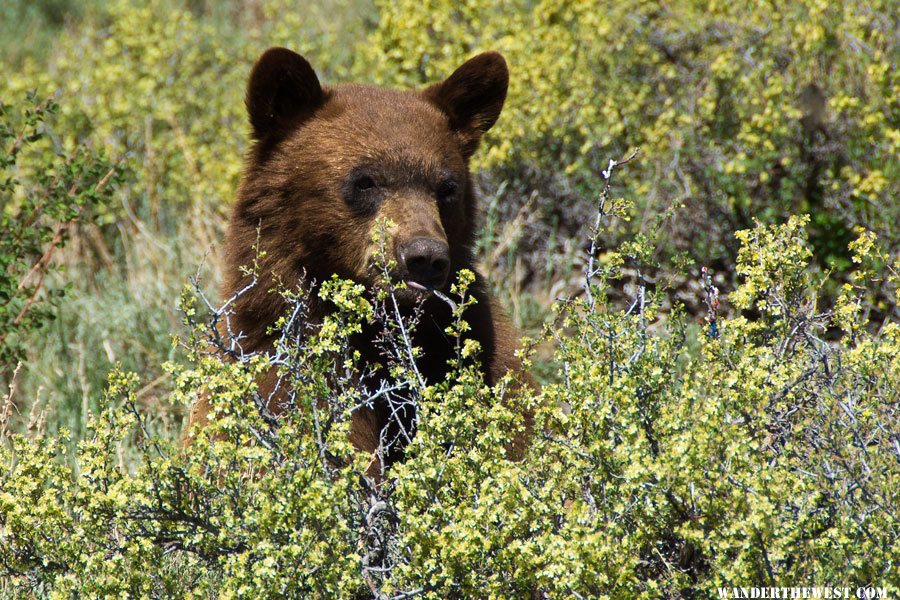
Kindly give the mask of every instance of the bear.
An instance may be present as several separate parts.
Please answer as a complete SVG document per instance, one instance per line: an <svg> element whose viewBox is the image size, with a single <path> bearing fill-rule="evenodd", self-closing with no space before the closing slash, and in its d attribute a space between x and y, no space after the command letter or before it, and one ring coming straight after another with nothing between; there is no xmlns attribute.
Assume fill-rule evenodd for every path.
<svg viewBox="0 0 900 600"><path fill-rule="evenodd" d="M518 336L492 300L485 279L477 272L474 248L478 208L468 163L485 133L496 123L506 98L509 77L505 58L493 51L472 57L444 80L419 90L398 90L362 84L322 85L307 59L286 48L270 48L255 62L245 98L253 142L247 157L226 237L223 298L235 297L230 329L240 333L244 352L271 352L278 334L272 328L289 307L273 289L277 283L305 282L312 287L335 276L373 287L374 226L389 222L388 240L383 249L395 266L390 277L402 286L394 292L402 312L423 314L411 343L422 349L415 364L427 384L445 380L456 346L443 332L453 319L450 305L441 298L463 268L476 274L468 292L478 301L464 312L472 337L480 343L480 364L485 381L492 385L510 370L520 373L519 379L534 385L515 355ZM350 441L359 452L381 453L380 470L403 458L403 443L388 431L400 427L415 432L415 414L397 415L377 404L351 414ZM364 362L379 363L375 328L368 328L351 340ZM191 411L187 429L208 419L209 401L201 396ZM326 302L312 302L307 319L314 323L330 310ZM259 382L260 395L267 398L276 377L271 373ZM513 457L522 454L524 441L516 439L506 450ZM256 286L245 266L258 265ZM530 429L532 416L525 414L525 429ZM278 415L277 401L268 410ZM384 439L396 440L386 448Z"/></svg>

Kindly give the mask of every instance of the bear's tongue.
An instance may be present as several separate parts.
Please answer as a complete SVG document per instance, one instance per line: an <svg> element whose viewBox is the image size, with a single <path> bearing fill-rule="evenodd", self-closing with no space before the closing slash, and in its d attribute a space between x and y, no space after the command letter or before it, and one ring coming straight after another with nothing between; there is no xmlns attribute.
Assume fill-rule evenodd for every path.
<svg viewBox="0 0 900 600"><path fill-rule="evenodd" d="M405 280L408 287L416 290L428 292L430 289L412 280Z"/></svg>

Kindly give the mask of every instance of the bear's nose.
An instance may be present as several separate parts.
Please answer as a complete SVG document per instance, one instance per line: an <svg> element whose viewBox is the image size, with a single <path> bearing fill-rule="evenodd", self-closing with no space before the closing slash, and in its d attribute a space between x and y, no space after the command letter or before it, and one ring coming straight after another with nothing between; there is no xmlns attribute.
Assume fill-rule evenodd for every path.
<svg viewBox="0 0 900 600"><path fill-rule="evenodd" d="M439 287L444 284L449 273L450 261L448 245L444 242L429 238L419 237L401 245L399 255L400 262L408 277L411 281L424 287Z"/></svg>

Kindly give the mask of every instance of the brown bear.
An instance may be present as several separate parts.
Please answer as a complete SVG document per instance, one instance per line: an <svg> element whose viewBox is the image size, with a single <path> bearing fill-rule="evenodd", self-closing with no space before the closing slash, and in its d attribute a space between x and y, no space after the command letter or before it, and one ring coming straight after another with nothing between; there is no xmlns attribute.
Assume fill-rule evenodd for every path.
<svg viewBox="0 0 900 600"><path fill-rule="evenodd" d="M377 223L391 222L386 251L396 266L392 278L407 285L395 293L404 312L417 307L423 316L411 342L422 350L416 364L426 382L443 381L456 346L444 335L452 315L450 307L433 292L447 290L462 268L477 273L469 292L478 300L464 315L481 347L480 359L485 379L491 385L509 370L521 368L514 355L516 337L494 306L483 278L476 271L473 252L477 206L468 164L484 133L497 121L506 97L509 73L503 56L491 51L470 59L445 80L420 90L402 91L358 84L322 86L307 60L286 48L271 48L260 57L251 72L246 99L254 144L249 153L227 235L224 298L246 290L235 302L232 330L241 333L243 351L271 351L277 335L271 328L287 309L287 303L271 291L276 282L322 282L335 275L373 287L372 262L376 250L372 232ZM352 413L350 441L361 451L376 452L383 443L385 429L398 426L384 405ZM364 361L378 362L374 327L351 340ZM209 407L204 397L194 406L189 425L205 421ZM380 449L386 465L402 456L402 443ZM249 290L251 276L242 268L257 261L261 281ZM310 321L320 319L329 306L322 302L311 305ZM414 428L415 415L405 414L399 426ZM264 398L274 375L259 383Z"/></svg>

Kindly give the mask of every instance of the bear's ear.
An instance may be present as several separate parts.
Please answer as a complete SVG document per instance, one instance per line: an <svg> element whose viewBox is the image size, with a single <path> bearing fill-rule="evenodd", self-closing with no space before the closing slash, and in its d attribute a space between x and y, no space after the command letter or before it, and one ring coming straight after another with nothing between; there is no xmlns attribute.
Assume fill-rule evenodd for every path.
<svg viewBox="0 0 900 600"><path fill-rule="evenodd" d="M444 81L430 85L423 92L426 97L448 115L451 128L461 137L463 153L468 157L476 150L481 138L494 124L498 119L506 97L509 77L506 62L502 55L496 52L487 52L476 56L466 62Z"/></svg>
<svg viewBox="0 0 900 600"><path fill-rule="evenodd" d="M258 59L251 72L245 101L253 131L253 137L258 140L284 135L285 132L312 114L323 103L324 95L317 76L307 60L300 55L288 49L275 47L268 50Z"/></svg>

